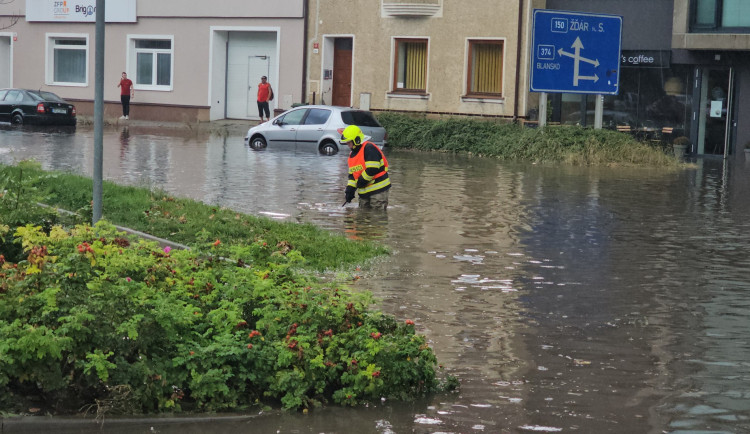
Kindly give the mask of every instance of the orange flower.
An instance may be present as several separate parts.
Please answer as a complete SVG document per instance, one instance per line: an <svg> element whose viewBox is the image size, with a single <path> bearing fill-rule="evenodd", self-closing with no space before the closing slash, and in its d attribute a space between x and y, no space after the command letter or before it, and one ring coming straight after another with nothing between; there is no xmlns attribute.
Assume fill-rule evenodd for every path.
<svg viewBox="0 0 750 434"><path fill-rule="evenodd" d="M415 324L412 320L408 319L405 322L406 325L413 325Z"/></svg>
<svg viewBox="0 0 750 434"><path fill-rule="evenodd" d="M221 242L218 238L213 244L213 246L219 246L217 245L221 244Z"/></svg>

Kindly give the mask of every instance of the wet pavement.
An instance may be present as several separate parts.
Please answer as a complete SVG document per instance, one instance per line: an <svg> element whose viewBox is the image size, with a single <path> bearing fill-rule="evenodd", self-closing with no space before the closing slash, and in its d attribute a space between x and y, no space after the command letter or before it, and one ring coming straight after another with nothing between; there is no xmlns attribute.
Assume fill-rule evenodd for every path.
<svg viewBox="0 0 750 434"><path fill-rule="evenodd" d="M379 307L401 319L413 319L431 343L441 363L461 380L461 392L414 403L383 403L360 409L324 408L301 414L256 411L238 418L166 420L160 418L112 421L104 427L105 432L220 433L246 432L375 433L512 433L537 432L636 433L737 433L750 431L750 297L750 236L750 163L700 159L694 168L668 173L656 169L602 168L508 164L494 160L451 155L387 150L393 184L388 213L366 213L351 205L342 208L346 168L345 155L322 156L304 146L254 151L243 146L241 132L212 128L163 127L132 125L107 127L104 140L104 175L106 180L161 189L174 194L280 220L310 222L353 238L376 239L392 248L395 254L376 263L356 285L372 292L382 301ZM83 127L73 131L21 130L0 126L0 163L35 157L45 168L92 174L93 131ZM45 427L43 418L6 422L2 432L34 432ZM55 418L55 432L96 432L93 428Z"/></svg>

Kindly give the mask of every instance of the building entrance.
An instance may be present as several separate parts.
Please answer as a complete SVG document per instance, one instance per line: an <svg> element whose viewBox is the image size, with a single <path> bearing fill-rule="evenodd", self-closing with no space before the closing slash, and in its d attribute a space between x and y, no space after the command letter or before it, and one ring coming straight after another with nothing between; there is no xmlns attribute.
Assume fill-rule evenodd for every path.
<svg viewBox="0 0 750 434"><path fill-rule="evenodd" d="M7 88L12 86L11 79L11 67L12 63L11 48L11 37L0 35L0 88Z"/></svg>
<svg viewBox="0 0 750 434"><path fill-rule="evenodd" d="M722 155L726 157L732 150L732 135L733 103L732 98L734 83L734 72L732 68L701 68L701 79L697 143L697 153L707 155Z"/></svg>

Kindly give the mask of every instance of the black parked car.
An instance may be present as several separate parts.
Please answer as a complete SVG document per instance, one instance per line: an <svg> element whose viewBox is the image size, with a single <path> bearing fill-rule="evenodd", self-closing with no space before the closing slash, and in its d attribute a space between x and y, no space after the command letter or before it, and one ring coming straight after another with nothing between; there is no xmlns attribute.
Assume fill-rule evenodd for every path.
<svg viewBox="0 0 750 434"><path fill-rule="evenodd" d="M39 124L76 125L76 110L75 106L65 101L52 92L37 90L15 89L0 89L0 122L9 122L13 124Z"/></svg>

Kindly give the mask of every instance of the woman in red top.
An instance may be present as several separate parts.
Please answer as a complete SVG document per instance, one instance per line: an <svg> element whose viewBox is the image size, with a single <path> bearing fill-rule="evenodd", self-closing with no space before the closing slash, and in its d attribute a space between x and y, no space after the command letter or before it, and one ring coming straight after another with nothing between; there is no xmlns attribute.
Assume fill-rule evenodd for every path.
<svg viewBox="0 0 750 434"><path fill-rule="evenodd" d="M258 86L257 99L258 110L261 124L264 122L264 112L266 120L270 120L270 114L269 101L272 100L273 91L270 84L266 82L268 81L266 76L261 76L261 82Z"/></svg>
<svg viewBox="0 0 750 434"><path fill-rule="evenodd" d="M126 72L122 72L122 77L118 85L119 88L121 88L121 99L123 114L120 119L129 119L129 110L130 100L134 97L134 93L133 84L131 80L127 78Z"/></svg>

